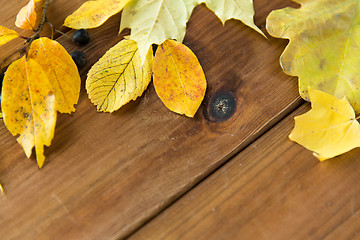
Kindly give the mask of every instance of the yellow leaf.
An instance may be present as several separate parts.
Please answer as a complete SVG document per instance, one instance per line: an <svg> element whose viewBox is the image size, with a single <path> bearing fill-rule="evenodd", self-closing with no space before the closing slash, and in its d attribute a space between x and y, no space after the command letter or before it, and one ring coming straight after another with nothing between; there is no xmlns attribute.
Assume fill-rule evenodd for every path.
<svg viewBox="0 0 360 240"><path fill-rule="evenodd" d="M167 108L177 113L184 114L189 117L193 117L200 105L204 97L206 89L206 80L202 68L193 52L183 44L172 40L166 40L158 48L155 56L153 70L153 78L155 89L158 95Z"/></svg>
<svg viewBox="0 0 360 240"><path fill-rule="evenodd" d="M93 28L97 27L101 25L110 17L116 14L121 11L124 7L130 0L98 0L94 1L89 1L85 2L82 6L69 16L65 20L64 25L68 27L76 29L87 28Z"/></svg>
<svg viewBox="0 0 360 240"><path fill-rule="evenodd" d="M5 193L4 190L3 186L0 184L0 190L1 194L4 194Z"/></svg>
<svg viewBox="0 0 360 240"><path fill-rule="evenodd" d="M290 39L289 44L280 58L282 67L287 74L294 76L299 76L300 94L306 101L309 97L307 90L307 86L324 91L339 98L346 96L356 112L360 113L360 71L358 66L360 65L360 27L359 0L349 0L345 1L333 0L295 0L302 5L300 9L288 8L274 11L267 17L267 29L270 34L275 37Z"/></svg>
<svg viewBox="0 0 360 240"><path fill-rule="evenodd" d="M0 46L5 44L10 41L18 37L19 37L18 33L15 31L9 29L2 26L0 26Z"/></svg>
<svg viewBox="0 0 360 240"><path fill-rule="evenodd" d="M62 113L70 113L75 111L74 105L78 102L81 82L77 67L68 52L57 42L48 38L44 37L34 41L31 45L27 58L30 59L34 59L43 69L53 87L56 103L56 109Z"/></svg>
<svg viewBox="0 0 360 240"><path fill-rule="evenodd" d="M292 140L302 145L308 149L315 152L314 154L320 161L325 160L347 152L356 147L360 147L360 126L355 118L355 114L353 109L345 97L341 100L327 93L310 88L308 90L311 102L312 110L300 116L295 117L295 127L289 137Z"/></svg>
<svg viewBox="0 0 360 240"><path fill-rule="evenodd" d="M22 8L17 15L15 25L20 28L25 29L34 30L36 22L37 16L35 9L35 5L34 0L30 0L27 5Z"/></svg>
<svg viewBox="0 0 360 240"><path fill-rule="evenodd" d="M111 112L118 110L122 106L132 100L133 100L142 95L151 80L151 70L153 62L153 55L152 48L149 49L144 65L142 65L137 45L135 41L126 39L121 41L109 50L107 52L89 71L86 83L86 88L90 99L97 107L98 111Z"/></svg>
<svg viewBox="0 0 360 240"><path fill-rule="evenodd" d="M25 56L20 59L12 63L8 68L4 77L2 93L2 107L4 122L9 131L15 136L19 135L17 140L23 148L27 157L30 157L33 148L35 145L36 156L39 168L41 168L45 160L44 153L44 145L50 146L54 133L56 121L56 116L55 99L51 85L45 73L40 65L34 59L25 59Z"/></svg>

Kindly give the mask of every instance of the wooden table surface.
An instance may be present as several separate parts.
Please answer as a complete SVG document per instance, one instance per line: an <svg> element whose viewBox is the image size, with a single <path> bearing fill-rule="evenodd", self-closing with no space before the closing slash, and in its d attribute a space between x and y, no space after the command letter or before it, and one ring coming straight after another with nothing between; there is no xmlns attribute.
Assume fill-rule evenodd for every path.
<svg viewBox="0 0 360 240"><path fill-rule="evenodd" d="M307 150L287 138L294 125L293 117L308 110L310 105L299 98L297 78L285 75L279 65L279 57L287 44L285 40L264 37L234 19L223 26L217 17L203 5L196 7L189 22L184 43L194 51L203 67L209 84L204 101L193 120L170 112L157 97L152 83L142 97L114 113L98 113L87 97L84 85L87 71L108 49L129 33L128 29L118 37L120 14L116 15L99 28L90 30L91 42L83 47L75 46L67 36L54 36L70 52L80 49L88 55L88 63L81 73L83 84L76 112L71 115L59 114L54 139L45 152L47 159L43 168L38 170L34 157L27 159L21 147L4 126L0 123L0 180L7 194L0 196L0 240L29 239L43 240L54 239L229 239L360 239L360 156L360 148L338 157L321 163ZM52 0L48 15L51 22L71 36L73 31L62 27L63 19L80 6L85 0ZM220 121L209 114L215 97L224 94L236 98L236 113L225 121ZM265 19L271 10L297 5L288 0L254 0L256 14L255 23L265 32ZM26 4L27 0L8 1L0 0L1 12L0 25L15 29L14 21L19 8ZM19 47L19 41L14 41L0 48L0 60ZM46 28L42 35L50 37L50 29Z"/></svg>

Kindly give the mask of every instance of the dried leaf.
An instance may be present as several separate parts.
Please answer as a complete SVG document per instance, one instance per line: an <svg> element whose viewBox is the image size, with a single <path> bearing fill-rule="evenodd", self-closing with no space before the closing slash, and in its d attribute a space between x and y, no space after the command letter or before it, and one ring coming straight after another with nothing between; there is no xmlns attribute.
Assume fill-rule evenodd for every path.
<svg viewBox="0 0 360 240"><path fill-rule="evenodd" d="M0 46L5 44L10 41L20 36L19 35L16 31L14 31L2 26L0 26Z"/></svg>
<svg viewBox="0 0 360 240"><path fill-rule="evenodd" d="M156 92L167 108L179 114L184 114L189 117L193 117L200 105L204 97L206 89L206 81L204 73L196 57L192 51L184 45L178 42L171 40L166 40L158 48L155 56L153 70L153 79Z"/></svg>
<svg viewBox="0 0 360 240"><path fill-rule="evenodd" d="M33 30L36 28L35 27L37 16L35 9L35 5L34 0L30 0L27 5L22 8L17 15L15 25L20 28L25 29Z"/></svg>
<svg viewBox="0 0 360 240"><path fill-rule="evenodd" d="M107 19L121 11L124 7L130 0L97 0L95 1L89 1L85 2L82 6L69 16L65 20L64 25L68 27L76 29L87 28L94 28L99 26L103 24Z"/></svg>
<svg viewBox="0 0 360 240"><path fill-rule="evenodd" d="M321 161L344 153L352 149L360 146L360 125L355 118L355 114L353 109L345 97L341 100L327 93L310 88L308 90L311 102L312 110L300 116L295 117L295 127L289 137L292 140L302 145L308 149L315 152L314 155Z"/></svg>
<svg viewBox="0 0 360 240"><path fill-rule="evenodd" d="M33 147L35 146L37 161L40 169L45 161L44 153L44 145L50 146L54 133L56 118L55 97L53 93L52 87L45 73L40 65L34 59L25 59L25 56L10 65L7 70L3 81L2 98L2 107L4 122L9 131L15 136L19 135L17 140L23 148L27 157L30 157Z"/></svg>
<svg viewBox="0 0 360 240"><path fill-rule="evenodd" d="M282 67L287 74L294 76L299 76L300 93L303 98L309 100L309 95L307 91L307 86L324 91L339 98L346 96L356 112L360 112L360 72L359 68L360 62L360 27L359 0L349 0L345 1L331 0L295 0L302 5L300 9L288 8L274 11L267 17L267 29L270 34L275 37L290 39L289 44L281 57L281 63Z"/></svg>
<svg viewBox="0 0 360 240"><path fill-rule="evenodd" d="M56 103L56 109L62 113L70 113L75 111L74 105L78 103L81 81L77 67L68 52L57 42L48 38L44 37L34 41L31 45L30 49L28 53L28 58L34 59L43 69L53 87Z"/></svg>
<svg viewBox="0 0 360 240"><path fill-rule="evenodd" d="M136 42L132 40L125 39L121 41L109 50L107 52L89 71L86 83L86 88L90 99L97 107L98 111L108 112L112 112L119 109L122 106L132 100L134 100L141 95L146 89L151 80L151 69L153 62L153 53L151 48L149 51L146 60L143 66L142 66L140 57Z"/></svg>

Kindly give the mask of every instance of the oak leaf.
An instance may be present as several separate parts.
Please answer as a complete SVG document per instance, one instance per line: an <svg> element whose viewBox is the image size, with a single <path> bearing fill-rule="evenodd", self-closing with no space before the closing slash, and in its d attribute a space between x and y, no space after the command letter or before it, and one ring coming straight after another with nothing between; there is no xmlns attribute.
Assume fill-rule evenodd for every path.
<svg viewBox="0 0 360 240"><path fill-rule="evenodd" d="M85 2L82 6L69 16L65 20L64 25L68 27L76 29L87 28L95 28L103 24L107 19L121 11L124 7L130 0L97 0L93 1L89 1Z"/></svg>
<svg viewBox="0 0 360 240"><path fill-rule="evenodd" d="M19 135L17 140L24 150L29 158L35 145L36 156L39 168L41 168L45 160L44 153L44 146L50 146L54 133L56 118L55 97L53 93L53 89L42 67L33 59L26 59L25 56L20 59L13 62L8 68L3 81L2 98L1 104L3 113L4 122L9 131L15 136Z"/></svg>
<svg viewBox="0 0 360 240"><path fill-rule="evenodd" d="M34 41L31 45L30 49L28 53L28 58L34 59L42 68L48 77L49 80L53 87L56 103L56 109L62 113L70 113L76 110L74 106L78 101L80 91L81 81L76 65L66 50L57 42L48 38L44 37Z"/></svg>
<svg viewBox="0 0 360 240"><path fill-rule="evenodd" d="M295 127L289 137L292 140L302 145L309 150L314 151L314 155L321 161L331 158L349 151L354 148L360 147L360 125L355 117L355 112L345 97L341 99L339 99L327 93L310 88L308 90L311 102L312 109L308 112L300 116L295 117Z"/></svg>
<svg viewBox="0 0 360 240"><path fill-rule="evenodd" d="M36 24L37 16L35 9L35 4L34 0L30 0L27 5L22 8L17 15L15 25L20 28L25 29L34 30L35 24Z"/></svg>
<svg viewBox="0 0 360 240"><path fill-rule="evenodd" d="M14 31L2 26L0 26L0 46L5 44L10 41L20 36L19 35L16 31Z"/></svg>
<svg viewBox="0 0 360 240"><path fill-rule="evenodd" d="M345 1L331 0L316 0L312 1L304 0L296 0L302 7L298 9L288 7L280 10L273 11L267 18L267 30L272 36L280 38L290 39L289 44L282 55L280 60L283 69L287 74L299 77L299 83L300 95L306 100L310 99L307 90L308 86L324 91L339 98L346 96L356 112L360 113L360 73L359 69L360 61L360 27L359 0L349 0Z"/></svg>
<svg viewBox="0 0 360 240"><path fill-rule="evenodd" d="M135 99L143 94L151 80L151 70L153 62L153 53L151 48L144 63L142 65L136 41L124 39L107 51L105 55L95 64L93 66L89 72L86 82L86 88L90 99L97 107L98 111L108 112L112 112L119 109L122 106L130 101Z"/></svg>
<svg viewBox="0 0 360 240"><path fill-rule="evenodd" d="M194 53L184 45L173 40L166 40L157 49L154 61L153 72L153 76L154 86L157 94L165 105L170 110L180 114L184 114L189 117L193 117L200 105L204 97L206 89L206 81L204 73Z"/></svg>

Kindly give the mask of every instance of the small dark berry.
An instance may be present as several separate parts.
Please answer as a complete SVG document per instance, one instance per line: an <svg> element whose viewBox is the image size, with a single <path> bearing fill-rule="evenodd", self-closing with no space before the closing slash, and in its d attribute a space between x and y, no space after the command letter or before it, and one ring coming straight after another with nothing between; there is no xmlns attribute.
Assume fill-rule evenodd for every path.
<svg viewBox="0 0 360 240"><path fill-rule="evenodd" d="M83 68L86 64L87 60L86 59L86 54L84 52L80 51L75 51L70 54L73 60L77 66L79 70L80 69Z"/></svg>
<svg viewBox="0 0 360 240"><path fill-rule="evenodd" d="M76 31L75 31L72 39L74 43L79 45L83 45L87 44L90 40L90 37L87 30L85 29L80 29Z"/></svg>

